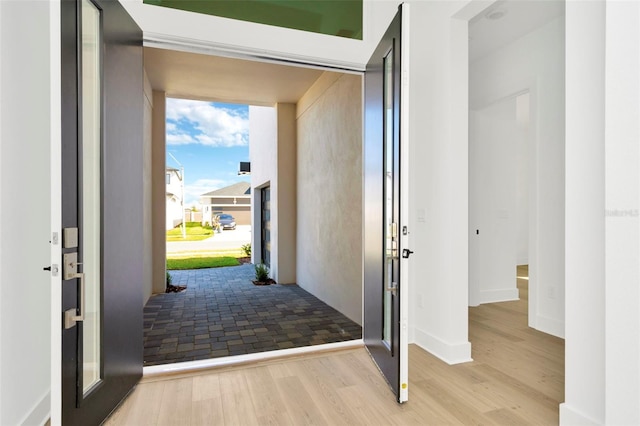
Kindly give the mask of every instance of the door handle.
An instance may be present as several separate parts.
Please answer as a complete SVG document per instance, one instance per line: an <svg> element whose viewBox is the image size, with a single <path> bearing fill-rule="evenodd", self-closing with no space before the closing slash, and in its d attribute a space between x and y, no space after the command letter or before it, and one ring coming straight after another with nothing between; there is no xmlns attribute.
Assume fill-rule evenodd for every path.
<svg viewBox="0 0 640 426"><path fill-rule="evenodd" d="M414 252L410 250L405 248L402 252L402 258L408 259L410 255L414 253Z"/></svg>
<svg viewBox="0 0 640 426"><path fill-rule="evenodd" d="M76 325L77 321L84 321L85 317L85 274L77 271L78 265L82 264L77 262L77 252L72 253L67 253L63 255L63 280L67 280L79 278L80 282L80 309L73 308L69 309L64 312L64 323L65 329L69 329Z"/></svg>

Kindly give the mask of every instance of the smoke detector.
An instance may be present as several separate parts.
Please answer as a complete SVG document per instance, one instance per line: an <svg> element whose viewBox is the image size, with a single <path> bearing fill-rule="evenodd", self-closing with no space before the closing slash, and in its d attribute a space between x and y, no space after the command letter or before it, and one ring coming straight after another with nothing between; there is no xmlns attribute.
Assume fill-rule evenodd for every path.
<svg viewBox="0 0 640 426"><path fill-rule="evenodd" d="M498 20L504 17L508 12L507 8L500 7L499 8L495 8L486 12L485 14L485 18L491 20Z"/></svg>

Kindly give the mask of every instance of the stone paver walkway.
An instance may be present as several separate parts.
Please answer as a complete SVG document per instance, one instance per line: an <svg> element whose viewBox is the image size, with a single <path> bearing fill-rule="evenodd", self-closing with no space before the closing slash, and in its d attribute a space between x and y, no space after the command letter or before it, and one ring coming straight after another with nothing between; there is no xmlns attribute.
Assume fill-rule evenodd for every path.
<svg viewBox="0 0 640 426"><path fill-rule="evenodd" d="M256 273L252 264L233 267L178 271L171 271L174 285L187 285L187 289L180 293L157 294L151 297L144 308L144 362L146 366L259 352L352 340L361 338L361 327L337 311L296 285L281 285L255 286L251 281Z"/></svg>

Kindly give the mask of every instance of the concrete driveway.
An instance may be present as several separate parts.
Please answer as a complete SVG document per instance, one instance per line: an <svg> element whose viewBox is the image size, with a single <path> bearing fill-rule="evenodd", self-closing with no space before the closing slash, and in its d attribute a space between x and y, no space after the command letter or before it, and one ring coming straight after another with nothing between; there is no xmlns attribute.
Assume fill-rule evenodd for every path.
<svg viewBox="0 0 640 426"><path fill-rule="evenodd" d="M167 243L167 254L173 254L193 252L212 252L220 250L238 249L243 245L251 242L251 225L238 225L235 230L224 230L220 233L216 233L211 237L205 240L200 241L170 242Z"/></svg>

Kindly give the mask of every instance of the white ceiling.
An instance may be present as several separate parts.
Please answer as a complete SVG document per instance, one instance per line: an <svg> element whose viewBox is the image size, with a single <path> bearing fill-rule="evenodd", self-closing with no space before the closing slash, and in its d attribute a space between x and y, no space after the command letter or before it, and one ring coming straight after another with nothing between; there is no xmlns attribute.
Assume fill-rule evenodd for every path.
<svg viewBox="0 0 640 426"><path fill-rule="evenodd" d="M295 104L323 72L322 70L262 62L182 52L178 51L145 47L144 52L145 69L153 89L164 91L168 97L257 105L272 105L278 102Z"/></svg>
<svg viewBox="0 0 640 426"><path fill-rule="evenodd" d="M564 1L560 0L502 0L493 4L480 14L472 19L469 24L469 57L471 62L488 54L504 46L537 28L564 14ZM501 19L489 19L488 17L496 13L503 13Z"/></svg>

